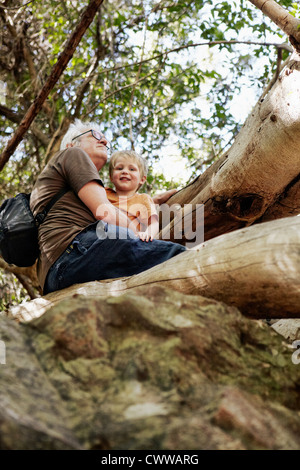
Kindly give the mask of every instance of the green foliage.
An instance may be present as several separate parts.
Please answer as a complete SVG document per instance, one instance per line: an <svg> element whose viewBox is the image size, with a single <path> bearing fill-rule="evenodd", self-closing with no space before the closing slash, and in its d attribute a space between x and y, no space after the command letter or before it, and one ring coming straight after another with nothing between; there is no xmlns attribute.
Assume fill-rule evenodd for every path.
<svg viewBox="0 0 300 470"><path fill-rule="evenodd" d="M189 158L192 168L197 152L191 146L191 136L194 131L198 139L212 140L211 149L206 143L207 155L218 145L230 140L240 124L231 113L231 101L240 90L245 80L259 92L274 71L276 62L276 48L256 45L247 46L229 44L211 45L207 56L192 44L205 41L258 40L266 41L268 35L275 37L276 27L256 8L246 1L194 1L190 0L160 1L109 0L105 2L83 38L62 77L51 93L44 108L34 122L45 138L42 142L36 133L28 132L8 170L1 175L3 187L7 181L8 193L13 185L18 191L32 182L45 163L47 145L63 120L79 117L100 121L115 147L135 147L153 161L160 159L160 151L171 136L180 134L179 147L184 158ZM8 10L14 6L10 0L1 14L3 51L7 53L0 74L0 79L6 86L5 107L21 118L45 81L86 6L78 0L32 2L22 9ZM6 138L18 125L7 113L2 112L0 126L1 135ZM299 11L299 3L286 0L280 3L295 16ZM209 91L201 104L210 110L204 114L196 101L209 86ZM281 41L282 34L277 30L277 41ZM24 170L28 177L24 178Z"/></svg>
<svg viewBox="0 0 300 470"><path fill-rule="evenodd" d="M66 119L71 120L75 117L99 121L115 147L135 148L154 162L160 158L163 147L173 135L180 135L178 146L183 158L187 158L192 171L202 168L201 161L209 160L216 148L230 142L241 124L231 112L231 101L246 84L256 89L257 96L276 68L276 47L254 45L226 44L212 45L204 50L202 46L195 47L194 43L237 40L267 41L271 33L277 42L282 42L282 33L248 1L223 1L163 0L159 1L107 0L101 7L91 26L86 32L61 78L50 94L46 104L33 123L44 136L43 141L32 127L1 177L3 192L8 194L29 188L46 161L53 146L48 147L53 135ZM3 54L1 60L0 80L6 85L5 107L21 119L41 88L79 20L87 2L76 0L33 2L20 10L9 0L1 13ZM8 112L1 110L0 132L3 138L2 147L18 124L18 120L12 119ZM295 16L299 11L298 3L287 0L280 3ZM162 176L159 183L167 187L168 183ZM198 144L205 139L205 145Z"/></svg>

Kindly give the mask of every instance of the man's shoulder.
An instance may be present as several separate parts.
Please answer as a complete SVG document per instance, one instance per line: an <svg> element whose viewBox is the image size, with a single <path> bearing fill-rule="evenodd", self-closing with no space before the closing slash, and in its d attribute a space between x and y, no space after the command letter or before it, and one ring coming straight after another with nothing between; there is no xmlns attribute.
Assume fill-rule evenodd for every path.
<svg viewBox="0 0 300 470"><path fill-rule="evenodd" d="M74 172L79 175L87 171L91 171L99 176L98 172L95 165L92 160L89 156L86 151L78 147L70 147L57 152L50 161L50 166L61 169L62 172L69 174L69 173L74 174Z"/></svg>
<svg viewBox="0 0 300 470"><path fill-rule="evenodd" d="M75 156L81 157L83 156L88 157L88 154L82 149L78 147L70 147L58 151L54 154L50 161L54 161L61 160L72 157L77 157Z"/></svg>

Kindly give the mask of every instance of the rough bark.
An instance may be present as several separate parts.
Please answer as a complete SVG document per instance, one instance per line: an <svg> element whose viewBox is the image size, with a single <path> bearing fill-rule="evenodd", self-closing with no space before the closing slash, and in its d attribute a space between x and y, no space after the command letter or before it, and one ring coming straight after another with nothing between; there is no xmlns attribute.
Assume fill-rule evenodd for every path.
<svg viewBox="0 0 300 470"><path fill-rule="evenodd" d="M191 204L195 208L197 204L205 204L204 235L206 240L242 227L248 226L256 222L294 215L300 212L300 199L299 188L300 166L299 154L300 140L300 56L294 52L293 57L265 98L257 103L237 137L232 147L206 171L185 188L170 198L168 202L170 206L177 204ZM172 219L170 226L161 229L160 238L175 240L176 225Z"/></svg>
<svg viewBox="0 0 300 470"><path fill-rule="evenodd" d="M244 315L254 318L300 318L300 217L293 217L265 223L224 235L204 243L197 248L183 253L162 264L134 276L127 278L76 285L10 309L9 315L23 322L29 321L44 314L49 308L61 300L74 295L97 297L110 295L118 296L136 287L159 285L187 294L200 295L222 301L229 305L238 307Z"/></svg>
<svg viewBox="0 0 300 470"><path fill-rule="evenodd" d="M256 222L263 222L281 218L283 217L287 217L299 214L300 210L299 208L300 194L300 174L286 189L286 190L278 199L274 204L269 207L260 220Z"/></svg>

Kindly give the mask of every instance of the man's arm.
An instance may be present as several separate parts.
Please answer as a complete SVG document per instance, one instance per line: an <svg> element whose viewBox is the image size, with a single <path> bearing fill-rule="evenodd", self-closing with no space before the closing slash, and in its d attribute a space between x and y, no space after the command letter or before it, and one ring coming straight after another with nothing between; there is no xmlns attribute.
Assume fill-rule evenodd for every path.
<svg viewBox="0 0 300 470"><path fill-rule="evenodd" d="M120 211L108 201L105 189L96 182L92 181L83 186L79 191L78 194L79 197L82 201L89 209L97 220L102 220L110 224L133 228L130 225L131 221L124 212Z"/></svg>

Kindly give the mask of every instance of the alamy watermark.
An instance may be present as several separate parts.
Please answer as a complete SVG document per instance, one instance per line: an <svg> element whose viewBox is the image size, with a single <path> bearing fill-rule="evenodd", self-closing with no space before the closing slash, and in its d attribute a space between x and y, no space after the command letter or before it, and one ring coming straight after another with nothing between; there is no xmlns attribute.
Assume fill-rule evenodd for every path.
<svg viewBox="0 0 300 470"><path fill-rule="evenodd" d="M300 364L300 340L296 340L292 343L292 347L293 349L298 348L292 355L292 360L293 364L297 365Z"/></svg>
<svg viewBox="0 0 300 470"><path fill-rule="evenodd" d="M160 240L172 240L176 242L184 241L186 248L192 248L204 242L204 204L186 204L181 207L178 203L170 206L167 204L162 204L156 207L162 229ZM119 239L136 238L135 231L136 223L134 219L127 229L116 225L108 225L101 221L98 223L96 232L99 239L107 238L112 239ZM128 212L123 205L122 210L132 214L143 214L147 213L147 207L142 204L138 203L128 207ZM101 215L105 217L105 210Z"/></svg>
<svg viewBox="0 0 300 470"><path fill-rule="evenodd" d="M1 340L0 341L0 364L6 364L6 349L5 342Z"/></svg>

